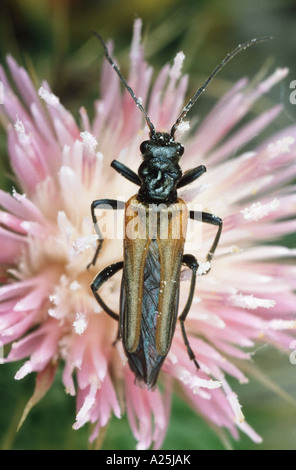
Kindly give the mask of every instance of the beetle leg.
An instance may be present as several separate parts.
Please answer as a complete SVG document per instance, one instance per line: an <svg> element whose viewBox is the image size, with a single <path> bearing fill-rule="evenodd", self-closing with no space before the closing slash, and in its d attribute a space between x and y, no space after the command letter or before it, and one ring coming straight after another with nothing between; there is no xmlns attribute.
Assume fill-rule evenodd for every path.
<svg viewBox="0 0 296 470"><path fill-rule="evenodd" d="M202 174L206 172L206 168L204 165L200 165L200 166L194 168L184 173L177 185L177 189L181 188L182 187L191 183L201 176Z"/></svg>
<svg viewBox="0 0 296 470"><path fill-rule="evenodd" d="M93 258L91 262L87 265L87 269L89 269L91 265L95 266L97 258L102 247L103 241L103 237L100 229L97 222L97 218L95 213L95 209L100 206L106 206L101 208L104 209L108 209L112 208L114 210L120 209L124 209L125 205L125 203L124 202L111 199L100 199L92 202L91 207L91 214L95 229L96 232L98 237L98 244Z"/></svg>
<svg viewBox="0 0 296 470"><path fill-rule="evenodd" d="M98 303L104 310L107 314L113 318L118 321L119 319L119 315L112 311L105 303L98 293L98 291L104 283L120 270L123 268L123 260L112 264L107 267L97 274L92 283L91 288L96 299Z"/></svg>
<svg viewBox="0 0 296 470"><path fill-rule="evenodd" d="M185 326L185 321L188 313L191 307L195 288L196 279L196 275L198 267L198 263L196 259L193 255L187 254L183 256L182 263L186 265L192 272L191 282L190 287L189 295L185 306L183 311L180 316L179 319L181 326L181 330L183 339L190 359L194 361L194 363L198 370L200 367L196 360L195 355L190 346L188 338L186 333Z"/></svg>
<svg viewBox="0 0 296 470"><path fill-rule="evenodd" d="M111 167L117 171L117 172L130 181L134 183L139 186L141 185L141 181L138 175L124 164L114 159L111 163Z"/></svg>
<svg viewBox="0 0 296 470"><path fill-rule="evenodd" d="M207 223L218 227L218 229L213 243L207 255L206 260L209 261L212 259L218 244L221 235L223 224L223 223L222 219L212 214L206 212L194 211L190 211L189 215L191 219L196 220L200 220L205 223Z"/></svg>

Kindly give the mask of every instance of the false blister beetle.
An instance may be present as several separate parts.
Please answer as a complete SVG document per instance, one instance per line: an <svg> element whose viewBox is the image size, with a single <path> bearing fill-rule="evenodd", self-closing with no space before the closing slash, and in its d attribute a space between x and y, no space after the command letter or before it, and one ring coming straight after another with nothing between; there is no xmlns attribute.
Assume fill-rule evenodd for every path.
<svg viewBox="0 0 296 470"><path fill-rule="evenodd" d="M189 357L199 369L195 355L190 346L185 329L185 321L193 300L198 266L196 258L190 254L184 254L187 220L191 218L217 227L216 235L206 258L207 263L211 261L219 241L222 229L222 220L217 216L209 213L190 210L182 199L178 197L177 190L193 182L206 172L205 165L200 165L182 174L179 162L184 152L184 147L175 140L175 132L184 118L219 70L240 51L258 42L269 38L254 39L238 46L234 51L227 55L189 101L172 127L170 133L156 131L139 99L129 86L111 57L104 41L98 33L94 32L101 43L106 57L142 113L149 129L149 139L141 142L140 151L143 159L137 174L116 159L110 164L119 174L140 187L138 193L130 198L126 203L111 199L101 199L93 201L91 205L91 215L98 238L98 244L93 258L88 267L95 264L103 243L103 239L98 223L95 210L99 208L124 209L125 213L124 260L110 265L97 274L90 286L97 301L106 313L119 322L118 338L122 339L124 349L131 369L134 373L138 384L149 389L154 389L161 368L171 346L178 316L178 312L181 266L185 265L192 271L188 298L179 317L182 335ZM120 270L123 270L119 314L110 309L97 292L107 280ZM131 231L130 223L137 221Z"/></svg>

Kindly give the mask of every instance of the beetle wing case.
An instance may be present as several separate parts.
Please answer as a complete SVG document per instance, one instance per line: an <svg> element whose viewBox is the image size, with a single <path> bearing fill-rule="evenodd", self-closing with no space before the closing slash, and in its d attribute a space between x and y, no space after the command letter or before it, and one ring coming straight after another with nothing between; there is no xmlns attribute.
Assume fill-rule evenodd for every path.
<svg viewBox="0 0 296 470"><path fill-rule="evenodd" d="M133 196L126 204L125 219L124 260L120 315L120 331L125 351L131 368L134 372L139 384L150 388L154 387L162 364L169 350L174 332L176 323L178 309L180 273L187 226L188 210L184 201L178 199L176 203L168 205L162 204L145 204L139 201L137 196Z"/></svg>

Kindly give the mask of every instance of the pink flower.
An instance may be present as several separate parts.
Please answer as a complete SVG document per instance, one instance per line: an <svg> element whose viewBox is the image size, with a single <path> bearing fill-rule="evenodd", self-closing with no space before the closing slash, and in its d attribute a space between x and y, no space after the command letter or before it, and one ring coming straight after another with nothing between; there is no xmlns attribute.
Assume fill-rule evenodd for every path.
<svg viewBox="0 0 296 470"><path fill-rule="evenodd" d="M198 279L194 301L186 323L191 346L201 367L199 372L188 357L178 325L160 380L165 384L165 391L149 391L136 386L120 343L113 345L119 325L102 311L94 299L89 286L95 274L108 265L122 259L122 240L109 233L114 214L106 214L106 239L95 268L85 270L93 255L96 241L90 214L90 205L93 200L103 198L126 200L138 190L109 166L115 157L137 172L139 164L139 145L149 134L140 112L108 63L103 64L100 99L95 104L95 117L91 123L84 108L80 108L81 128L44 81L37 93L26 71L8 56L8 65L19 96L15 94L4 72L0 69L0 78L4 85L5 100L1 110L7 126L10 161L20 189L9 194L0 190L1 249L0 326L2 344L11 344L10 352L3 362L25 359L15 378L20 379L32 371L37 373L34 402L41 398L51 385L59 361L63 370L63 383L68 393L77 396L76 430L89 421L96 424L90 439L94 440L113 414L120 419L123 411L118 397L124 393L127 413L139 449L161 446L168 424L173 383L177 381L193 410L217 426L224 427L236 438L240 429L258 443L261 439L245 420L237 396L228 383L227 376L235 377L240 383L249 380L235 363L250 360L253 346L260 341L288 351L295 334L295 251L280 245L279 237L295 231L296 196L292 181L295 177L296 125L284 130L251 152L240 153L240 149L280 114L281 106L275 106L228 135L248 112L253 103L286 75L287 69L280 69L260 83L250 84L246 78L237 82L190 135L178 135L178 140L186 144L182 165L184 171L200 164L207 165L207 173L196 183L183 189L179 194L190 204L198 203L202 208L220 216L224 222L222 236L209 274ZM164 66L151 89L152 69L145 63L140 42L141 21L136 20L130 56L131 64L129 84L146 105L150 119L158 130L170 130L184 103L188 79L180 74L184 55L178 54L172 67ZM186 252L191 252L203 263L214 232L202 224L202 239L191 240L189 231ZM104 285L102 296L117 312L121 279L114 277ZM182 273L182 298L189 291L189 276L186 270Z"/></svg>

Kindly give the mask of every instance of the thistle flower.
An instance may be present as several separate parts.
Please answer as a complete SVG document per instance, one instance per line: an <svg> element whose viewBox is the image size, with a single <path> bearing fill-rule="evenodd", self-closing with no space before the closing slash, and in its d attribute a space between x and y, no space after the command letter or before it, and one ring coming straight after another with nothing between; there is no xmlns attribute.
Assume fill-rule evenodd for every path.
<svg viewBox="0 0 296 470"><path fill-rule="evenodd" d="M266 93L287 74L287 69L280 69L260 83L251 84L245 78L236 83L192 133L179 136L186 149L182 162L184 171L203 163L208 170L201 180L179 193L188 204L199 203L202 208L220 216L224 222L223 234L208 276L201 271L187 325L190 343L200 365L200 372L188 357L178 324L171 350L164 364L159 381L164 384L164 392L147 390L137 387L119 342L114 346L118 325L100 309L88 287L96 273L108 265L122 259L122 240L111 233L110 214L106 215L105 241L95 268L85 269L93 256L96 240L90 215L90 203L99 197L126 200L136 192L134 186L111 169L110 163L115 157L137 172L139 164L139 144L148 137L142 116L125 89L122 93L118 78L108 63L103 64L101 83L101 99L95 102L95 116L91 123L85 108L80 108L81 128L44 81L37 93L26 71L8 56L8 65L19 97L13 90L2 68L0 78L4 85L5 101L1 108L2 118L7 124L8 144L11 165L19 188L10 194L0 190L1 248L0 327L2 344L11 344L10 351L3 362L25 360L14 378L19 379L34 371L37 375L35 393L23 416L49 390L59 363L63 370L62 380L67 392L77 397L76 430L88 422L94 423L91 440L95 439L112 416L121 417L124 407L118 397L123 396L130 425L139 449L161 446L168 426L171 394L175 381L192 408L215 426L226 428L235 439L242 430L258 443L261 439L245 420L237 396L228 383L227 377L232 376L242 383L248 380L236 363L250 359L255 344L260 341L287 351L295 333L295 266L289 262L295 258L295 251L280 245L279 237L294 232L296 201L292 181L295 177L296 127L285 129L251 152L240 153L240 149L280 114L282 106L276 105L229 135L256 100ZM141 22L136 20L130 56L131 64L129 84L146 105L151 120L158 130L170 128L183 105L188 81L181 73L184 54L177 54L173 66L165 65L151 88L152 70L145 61L140 40ZM203 226L202 240L191 240L189 230L187 247L203 265L213 230ZM114 277L104 285L102 297L114 310L118 309L120 281ZM185 296L189 289L187 270L182 273L181 291Z"/></svg>

